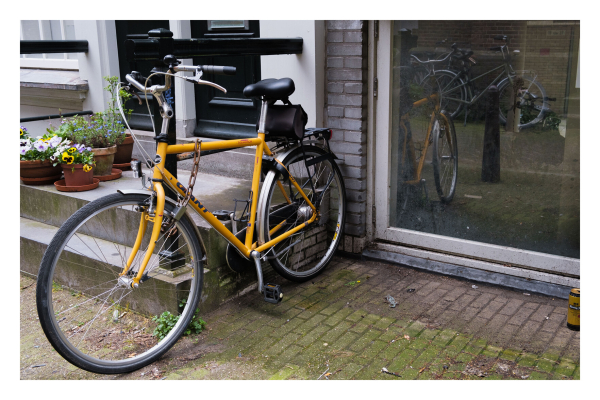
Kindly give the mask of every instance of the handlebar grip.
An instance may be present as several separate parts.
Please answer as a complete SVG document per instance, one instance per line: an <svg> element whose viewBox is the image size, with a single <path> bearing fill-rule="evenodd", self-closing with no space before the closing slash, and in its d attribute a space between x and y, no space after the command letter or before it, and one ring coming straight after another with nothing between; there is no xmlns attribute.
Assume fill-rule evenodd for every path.
<svg viewBox="0 0 600 400"><path fill-rule="evenodd" d="M226 66L202 65L204 66L201 66L203 72L212 74L229 75L235 75L236 73L236 67Z"/></svg>

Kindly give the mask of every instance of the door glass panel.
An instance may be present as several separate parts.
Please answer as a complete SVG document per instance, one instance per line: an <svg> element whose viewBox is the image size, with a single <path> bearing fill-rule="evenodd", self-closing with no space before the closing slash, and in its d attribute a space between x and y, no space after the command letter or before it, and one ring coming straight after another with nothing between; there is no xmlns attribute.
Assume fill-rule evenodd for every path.
<svg viewBox="0 0 600 400"><path fill-rule="evenodd" d="M393 50L391 138L389 225L410 230L575 258L580 256L580 153L578 65L580 21L395 21L393 25ZM499 95L497 106L491 106L493 86L497 87Z"/></svg>
<svg viewBox="0 0 600 400"><path fill-rule="evenodd" d="M249 21L241 20L209 20L208 23L208 31L228 29L238 29L249 30Z"/></svg>

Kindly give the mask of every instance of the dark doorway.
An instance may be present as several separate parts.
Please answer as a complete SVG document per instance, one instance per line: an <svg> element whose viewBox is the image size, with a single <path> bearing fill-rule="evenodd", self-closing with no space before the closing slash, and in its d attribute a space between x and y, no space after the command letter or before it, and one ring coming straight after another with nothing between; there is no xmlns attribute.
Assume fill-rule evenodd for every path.
<svg viewBox="0 0 600 400"><path fill-rule="evenodd" d="M196 86L195 91L197 126L194 132L196 136L228 139L248 137L256 134L255 126L258 114L258 105L243 96L242 92L244 87L260 80L260 56L228 56L208 57L193 57L194 65L203 64L233 66L237 68L237 74L233 76L211 75L204 75L205 79L216 83L226 88L228 92L226 94L216 89L206 86ZM196 38L260 38L259 21L214 21L191 21L191 37Z"/></svg>
<svg viewBox="0 0 600 400"><path fill-rule="evenodd" d="M139 20L128 21L120 20L115 21L120 75L121 82L126 82L125 75L135 70L147 77L154 65L149 61L139 61L129 62L126 57L125 42L127 35L136 34L147 34L151 29L162 28L169 29L169 20L155 20L151 21ZM131 128L140 130L153 131L152 124L144 96L139 94L143 101L140 106L136 97L125 104L125 108L133 110L131 118L129 122ZM153 103L150 94L148 99L151 112L153 112Z"/></svg>

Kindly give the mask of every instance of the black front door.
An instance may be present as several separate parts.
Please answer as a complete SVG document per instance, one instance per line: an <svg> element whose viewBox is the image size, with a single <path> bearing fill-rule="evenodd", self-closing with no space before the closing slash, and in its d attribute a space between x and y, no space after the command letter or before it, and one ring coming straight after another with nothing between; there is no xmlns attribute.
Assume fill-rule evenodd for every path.
<svg viewBox="0 0 600 400"><path fill-rule="evenodd" d="M226 88L228 92L224 93L211 87L196 85L195 91L197 126L194 132L195 136L226 139L247 137L256 135L255 127L258 115L258 104L253 104L252 100L244 97L242 93L245 86L260 80L260 56L241 56L193 57L193 65L203 64L231 66L238 68L235 76L213 75L206 74L202 78L216 83ZM216 21L191 21L191 37L196 38L239 38L260 37L259 21Z"/></svg>
<svg viewBox="0 0 600 400"><path fill-rule="evenodd" d="M124 76L134 70L148 76L153 67L152 61L140 61L128 62L126 55L125 42L127 35L136 34L147 34L151 29L162 28L169 29L169 20L152 20L152 21L138 20L126 21L122 20L115 20L120 74L120 78L121 82L127 82ZM152 131L152 123L148 113L148 109L143 95L141 95L143 102L139 105L138 100L134 98L125 104L125 108L133 110L131 118L129 122L131 128L143 130ZM153 101L150 94L148 97L151 112L153 112Z"/></svg>

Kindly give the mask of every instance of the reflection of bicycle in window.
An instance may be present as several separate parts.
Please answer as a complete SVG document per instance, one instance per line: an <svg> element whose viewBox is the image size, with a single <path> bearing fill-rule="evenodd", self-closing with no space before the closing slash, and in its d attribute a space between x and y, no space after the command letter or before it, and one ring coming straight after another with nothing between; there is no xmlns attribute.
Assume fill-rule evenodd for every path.
<svg viewBox="0 0 600 400"><path fill-rule="evenodd" d="M545 114L549 109L549 101L544 88L536 79L536 75L529 70L528 73L518 74L511 65L512 58L508 48L508 39L506 35L498 35L493 39L503 41L503 45L491 48L491 50L501 52L503 59L502 64L476 77L471 78L471 67L476 63L472 56L474 51L453 47L452 52L437 60L422 61L413 56L412 61L417 64L428 65L425 76L421 75L417 84L428 85L428 76L435 76L436 84L440 87L441 109L446 110L451 117L456 118L466 107L465 118L469 108L477 102L489 89L493 85L497 85L500 95L500 123L506 123L507 114L516 107L520 108L520 119L519 128L525 128L533 126L543 120ZM500 72L486 88L477 93L473 82L495 72ZM433 65L442 65L449 57L454 61L455 68L449 66L446 70L435 69ZM511 100L511 87L516 90L514 104ZM514 50L515 56L520 51Z"/></svg>
<svg viewBox="0 0 600 400"><path fill-rule="evenodd" d="M440 104L438 94L434 93L408 105L408 109L402 110L399 125L399 146L402 150L399 162L402 170L403 185L421 185L425 188L425 180L421 177L429 144L433 147L432 163L435 186L440 199L444 203L449 203L452 199L456 190L458 160L456 134L453 122L449 115L444 111L440 111ZM419 119L428 124L424 141L422 145L414 140L411 125ZM433 106L430 113L425 105Z"/></svg>

